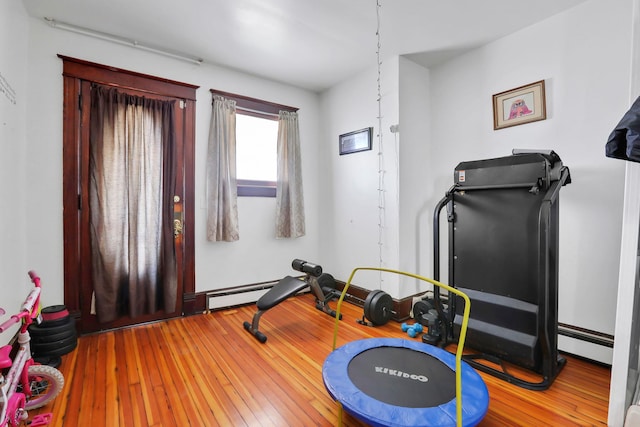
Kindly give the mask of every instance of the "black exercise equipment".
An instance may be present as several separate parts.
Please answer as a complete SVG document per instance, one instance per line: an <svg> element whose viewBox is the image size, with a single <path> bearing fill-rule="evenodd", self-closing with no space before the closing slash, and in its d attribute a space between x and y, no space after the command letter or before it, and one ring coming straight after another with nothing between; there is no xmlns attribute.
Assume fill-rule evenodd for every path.
<svg viewBox="0 0 640 427"><path fill-rule="evenodd" d="M292 260L292 269L306 273L305 278L298 278L287 276L282 279L260 298L256 303L258 310L253 317L252 323L245 321L242 326L259 341L264 344L268 338L259 330L259 322L262 315L268 310L290 297L309 287L311 291L316 297L316 308L333 317L336 317L336 312L329 307L328 303L332 298L331 294L325 295L322 288L335 288L335 281L331 274L323 273L322 266L298 259Z"/></svg>
<svg viewBox="0 0 640 427"><path fill-rule="evenodd" d="M393 311L393 300L391 296L382 290L370 291L365 300L363 300L351 294L346 294L346 298L357 301L363 305L364 313L362 318L356 322L366 326L381 326L388 323L395 311ZM331 294L331 298L338 298L341 293L333 287L323 286L322 289L325 295L329 296Z"/></svg>
<svg viewBox="0 0 640 427"><path fill-rule="evenodd" d="M368 294L364 304L364 312L363 319L358 321L360 323L364 325L369 325L369 323L365 321L365 319L369 320L373 326L380 326L386 324L391 318L393 313L393 301L391 296L382 290L374 290Z"/></svg>
<svg viewBox="0 0 640 427"><path fill-rule="evenodd" d="M414 319L423 326L426 327L426 332L422 337L422 341L428 344L436 345L442 340L443 323L439 316L437 309L436 310L434 301L430 299L423 299L415 303L412 310L413 312Z"/></svg>
<svg viewBox="0 0 640 427"><path fill-rule="evenodd" d="M536 152L514 150L513 156L460 163L454 170L455 183L436 207L434 215L434 279L439 279L439 243L440 211L446 207L449 232L449 283L469 295L473 306L467 336L467 345L481 353L464 358L476 368L527 389L542 390L550 386L566 362L558 353L557 345L558 323L558 242L559 192L562 186L571 182L569 170L554 151ZM443 303L439 290L434 289L434 303L443 331L442 347L455 340L460 327L460 314L456 299ZM478 362L479 358L502 365L504 360L542 375L541 382L526 381Z"/></svg>

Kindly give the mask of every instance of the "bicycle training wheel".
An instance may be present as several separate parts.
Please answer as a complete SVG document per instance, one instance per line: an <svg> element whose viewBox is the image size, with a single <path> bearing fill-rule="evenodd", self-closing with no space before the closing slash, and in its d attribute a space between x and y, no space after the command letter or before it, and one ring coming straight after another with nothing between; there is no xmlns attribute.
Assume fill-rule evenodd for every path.
<svg viewBox="0 0 640 427"><path fill-rule="evenodd" d="M39 408L45 405L51 401L61 392L64 385L64 378L61 372L55 368L45 365L33 365L28 368L28 380L32 395L27 398L25 409L28 410Z"/></svg>

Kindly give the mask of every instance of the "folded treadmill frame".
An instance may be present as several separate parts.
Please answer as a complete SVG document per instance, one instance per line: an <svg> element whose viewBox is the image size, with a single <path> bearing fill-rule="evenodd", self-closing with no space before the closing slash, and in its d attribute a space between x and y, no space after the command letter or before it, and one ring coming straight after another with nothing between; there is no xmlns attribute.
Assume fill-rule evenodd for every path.
<svg viewBox="0 0 640 427"><path fill-rule="evenodd" d="M558 231L559 195L561 187L571 182L569 170L553 151L516 153L513 156L459 163L454 172L455 183L436 206L434 213L434 278L439 281L440 251L440 213L446 206L449 238L448 263L449 283L468 294L472 302L470 322L467 334L467 346L478 352L464 357L475 368L522 387L535 390L548 389L566 362L557 350L558 320ZM445 324L445 336L441 346L457 341L462 302L455 300L450 301L447 308L443 308L440 293L438 289L433 292L437 308ZM528 381L507 373L505 361L542 375L541 382ZM481 362L480 358L500 366L500 370Z"/></svg>

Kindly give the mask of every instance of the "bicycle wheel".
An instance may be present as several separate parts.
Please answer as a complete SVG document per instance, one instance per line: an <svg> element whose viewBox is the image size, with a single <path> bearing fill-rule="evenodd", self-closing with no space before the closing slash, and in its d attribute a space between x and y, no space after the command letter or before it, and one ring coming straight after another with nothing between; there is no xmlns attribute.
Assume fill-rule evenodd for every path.
<svg viewBox="0 0 640 427"><path fill-rule="evenodd" d="M45 365L33 365L28 368L28 379L32 395L28 397L25 407L26 410L36 409L45 405L55 398L60 392L64 385L64 378L61 372L55 368Z"/></svg>

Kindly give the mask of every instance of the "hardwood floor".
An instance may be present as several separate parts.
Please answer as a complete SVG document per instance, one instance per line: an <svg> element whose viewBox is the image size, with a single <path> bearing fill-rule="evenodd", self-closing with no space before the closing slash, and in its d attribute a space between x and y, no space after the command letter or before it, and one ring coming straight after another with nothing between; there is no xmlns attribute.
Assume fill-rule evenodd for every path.
<svg viewBox="0 0 640 427"><path fill-rule="evenodd" d="M267 344L261 344L243 329L242 321L251 321L255 308L251 306L199 315L88 336L80 337L76 351L64 356L60 368L65 378L65 389L53 402L29 415L53 412L52 426L116 427L121 426L329 426L338 424L338 407L326 392L321 375L323 361L332 349L333 319L315 309L312 296L308 294L291 298L268 312L261 319L260 329L268 336ZM567 356L567 364L549 390L529 391L482 373L489 390L490 402L488 413L479 426L579 426L606 425L610 372L608 368ZM362 317L362 309L345 303L338 345L360 338L388 336L406 337L398 323L391 322L381 327L364 327L354 321ZM345 414L344 426L360 426L365 425Z"/></svg>

